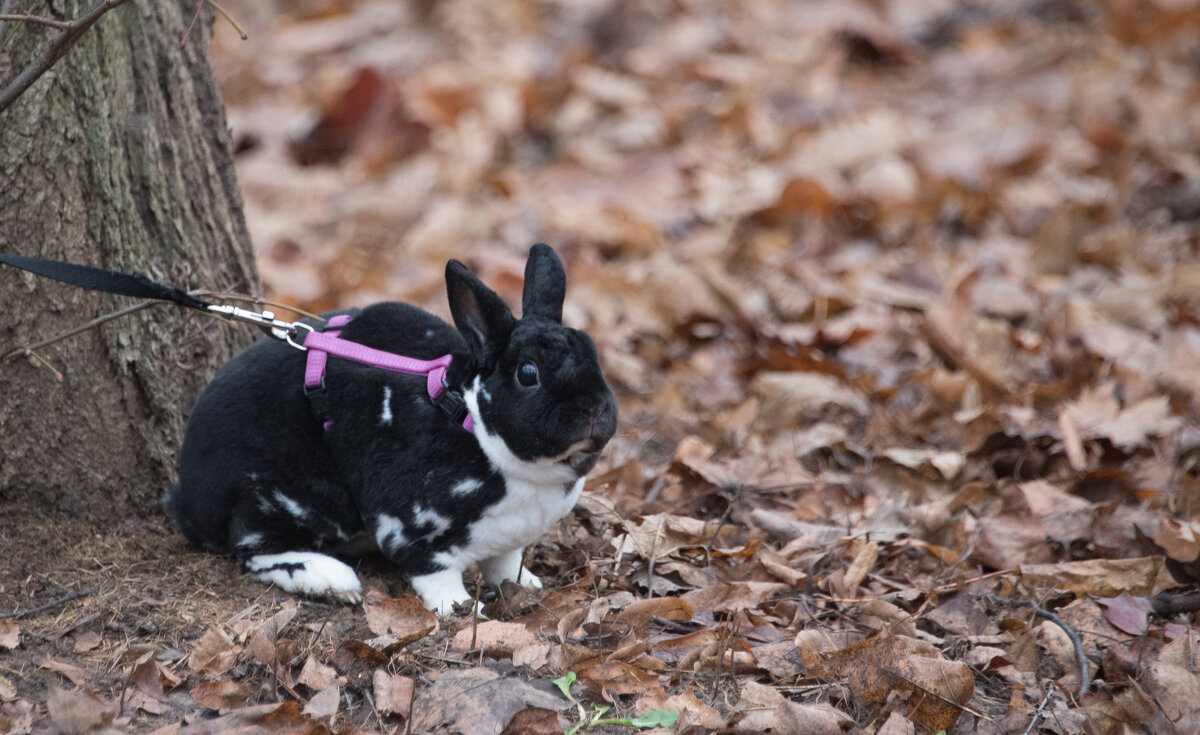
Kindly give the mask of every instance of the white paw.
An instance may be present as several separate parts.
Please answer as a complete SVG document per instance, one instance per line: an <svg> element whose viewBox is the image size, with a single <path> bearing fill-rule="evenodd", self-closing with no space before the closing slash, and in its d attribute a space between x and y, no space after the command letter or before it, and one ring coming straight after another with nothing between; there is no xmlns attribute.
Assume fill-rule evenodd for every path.
<svg viewBox="0 0 1200 735"><path fill-rule="evenodd" d="M480 570L488 583L499 586L504 580L510 580L535 589L542 589L542 583L539 578L522 565L523 555L523 549L517 549L505 554L484 560L479 563Z"/></svg>
<svg viewBox="0 0 1200 735"><path fill-rule="evenodd" d="M360 580L349 566L334 558L317 552L293 551L284 553L252 556L247 563L247 571L258 580L275 585L288 592L316 597L329 597L351 604L359 604L362 600L362 590Z"/></svg>
<svg viewBox="0 0 1200 735"><path fill-rule="evenodd" d="M464 586L462 580L462 571L457 569L448 569L434 573L412 577L410 581L415 591L427 608L441 615L447 615L453 612L455 607L473 599Z"/></svg>
<svg viewBox="0 0 1200 735"><path fill-rule="evenodd" d="M539 577L523 567L518 580L523 586L539 589L543 589L543 584Z"/></svg>

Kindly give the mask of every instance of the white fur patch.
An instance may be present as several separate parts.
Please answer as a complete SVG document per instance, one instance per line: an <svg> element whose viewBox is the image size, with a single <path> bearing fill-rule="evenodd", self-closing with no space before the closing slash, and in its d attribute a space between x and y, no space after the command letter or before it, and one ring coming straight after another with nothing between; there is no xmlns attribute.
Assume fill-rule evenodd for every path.
<svg viewBox="0 0 1200 735"><path fill-rule="evenodd" d="M298 520L303 520L308 517L309 511L294 500L286 496L281 492L277 490L273 494L275 499L284 509L287 512Z"/></svg>
<svg viewBox="0 0 1200 735"><path fill-rule="evenodd" d="M472 599L462 583L462 569L448 569L438 572L412 577L410 581L415 591L427 608L443 615L452 612L455 605L459 605Z"/></svg>
<svg viewBox="0 0 1200 735"><path fill-rule="evenodd" d="M243 536L237 541L236 546L240 548L252 548L258 546L263 540L262 534L258 533L250 533Z"/></svg>
<svg viewBox="0 0 1200 735"><path fill-rule="evenodd" d="M399 518L385 514L380 514L378 518L375 537L379 549L386 553L393 553L399 548L405 546L408 542L405 536L405 525Z"/></svg>
<svg viewBox="0 0 1200 735"><path fill-rule="evenodd" d="M498 585L505 580L510 580L539 590L542 586L541 580L522 566L524 549L520 548L498 556L483 560L478 563L479 569L487 583Z"/></svg>
<svg viewBox="0 0 1200 735"><path fill-rule="evenodd" d="M480 479L469 478L460 481L450 488L451 495L458 497L463 497L471 494L480 489L484 485Z"/></svg>
<svg viewBox="0 0 1200 735"><path fill-rule="evenodd" d="M315 552L303 551L292 551L277 554L255 555L247 561L247 571L258 580L275 585L288 592L313 596L327 596L353 603L361 602L361 584L353 570L347 565L332 557Z"/></svg>
<svg viewBox="0 0 1200 735"><path fill-rule="evenodd" d="M560 490L566 483L573 482L576 478L575 471L558 461L575 449L573 448L559 458L550 458L528 461L516 457L501 437L489 430L482 418L479 402L480 394L486 397L481 385L481 380L477 375L472 387L464 391L464 398L473 419L475 436L493 468L510 481L515 480L539 486L556 485Z"/></svg>
<svg viewBox="0 0 1200 735"><path fill-rule="evenodd" d="M449 529L452 523L451 519L443 515L432 509L419 505L413 505L413 522L415 526L428 526L432 529L424 534L422 538L435 538Z"/></svg>
<svg viewBox="0 0 1200 735"><path fill-rule="evenodd" d="M391 407L392 395L392 390L390 386L385 386L383 390L383 396L382 409L379 421L380 425L385 426L390 426L393 422L393 415Z"/></svg>

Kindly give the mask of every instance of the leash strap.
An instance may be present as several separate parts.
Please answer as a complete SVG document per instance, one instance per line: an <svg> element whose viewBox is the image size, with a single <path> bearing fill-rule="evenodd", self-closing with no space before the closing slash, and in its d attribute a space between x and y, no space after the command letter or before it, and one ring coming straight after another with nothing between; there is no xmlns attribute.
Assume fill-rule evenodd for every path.
<svg viewBox="0 0 1200 735"><path fill-rule="evenodd" d="M218 314L254 324L273 336L308 352L304 389L314 413L328 431L331 425L324 381L325 366L330 355L394 372L426 376L428 397L456 423L473 434L473 421L460 393L447 389L445 377L452 358L449 354L431 361L424 361L375 349L339 338L341 329L351 318L346 315L334 316L328 323L331 331L321 332L302 322L292 323L276 320L271 312L255 312L232 306L212 304L178 288L155 282L143 274L104 269L41 258L0 253L0 262L41 276L86 289L139 298L168 301L191 309ZM301 330L305 332L304 339L297 343Z"/></svg>
<svg viewBox="0 0 1200 735"><path fill-rule="evenodd" d="M156 282L139 273L128 273L40 258L0 253L0 262L48 278L87 289L120 295L169 301L188 308L207 311L212 304L189 294L181 289Z"/></svg>
<svg viewBox="0 0 1200 735"><path fill-rule="evenodd" d="M447 389L445 377L453 357L449 353L431 361L421 360L376 349L340 338L341 329L352 319L347 314L330 318L326 331L312 331L306 334L302 345L308 352L305 374L304 390L314 414L328 432L331 427L328 399L325 393L325 368L329 355L394 372L425 376L427 392L432 402L445 412L454 423L473 433L473 420L461 395Z"/></svg>

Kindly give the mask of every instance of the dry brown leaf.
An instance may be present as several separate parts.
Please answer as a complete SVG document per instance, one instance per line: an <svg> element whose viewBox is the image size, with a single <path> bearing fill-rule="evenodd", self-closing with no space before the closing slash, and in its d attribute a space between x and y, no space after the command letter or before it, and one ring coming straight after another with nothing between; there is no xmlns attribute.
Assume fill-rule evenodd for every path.
<svg viewBox="0 0 1200 735"><path fill-rule="evenodd" d="M98 631L90 630L83 630L81 631L75 631L72 636L74 640L73 647L76 653L80 653L93 650L99 646L102 640L102 636Z"/></svg>
<svg viewBox="0 0 1200 735"><path fill-rule="evenodd" d="M482 650L484 654L495 658L510 657L515 650L538 643L536 635L523 624L490 620L479 622L478 626L466 625L454 637L452 644L457 651Z"/></svg>
<svg viewBox="0 0 1200 735"><path fill-rule="evenodd" d="M576 671L579 682L596 696L601 697L612 695L641 695L658 686L657 677L627 663L616 661L591 664L581 667Z"/></svg>
<svg viewBox="0 0 1200 735"><path fill-rule="evenodd" d="M647 623L656 618L660 618L678 622L689 622L694 614L693 608L685 601L679 598L669 597L656 597L635 601L624 607L616 617L617 622L628 625L635 631L643 631Z"/></svg>
<svg viewBox="0 0 1200 735"><path fill-rule="evenodd" d="M442 728L462 732L499 732L517 712L530 706L560 710L570 705L562 697L534 687L529 683L512 678L502 679L497 673L481 668L441 671L434 682L415 700L411 719L413 732L429 732Z"/></svg>
<svg viewBox="0 0 1200 735"><path fill-rule="evenodd" d="M1153 537L1154 543L1162 549L1168 557L1178 562L1191 563L1200 558L1200 520L1185 521L1161 515Z"/></svg>
<svg viewBox="0 0 1200 735"><path fill-rule="evenodd" d="M196 703L208 709L217 710L222 712L234 709L240 706L248 699L252 692L244 687L232 681L221 680L204 682L191 689L190 694Z"/></svg>
<svg viewBox="0 0 1200 735"><path fill-rule="evenodd" d="M853 724L853 718L825 703L809 704L787 701L769 710L756 710L748 713L732 727L731 732L740 735L749 735L768 732L774 735L841 735L844 729Z"/></svg>
<svg viewBox="0 0 1200 735"><path fill-rule="evenodd" d="M82 687L88 683L91 677L87 671L77 666L63 662L58 661L45 656L38 655L33 657L33 661L40 667L52 670L57 672L65 677L73 683Z"/></svg>
<svg viewBox="0 0 1200 735"><path fill-rule="evenodd" d="M160 701L166 701L163 676L160 663L151 658L137 665L131 673L130 679L141 693L152 699Z"/></svg>
<svg viewBox="0 0 1200 735"><path fill-rule="evenodd" d="M326 689L339 680L337 673L333 667L323 664L311 654L304 664L296 681L309 687L314 692Z"/></svg>
<svg viewBox="0 0 1200 735"><path fill-rule="evenodd" d="M392 675L383 670L376 670L373 675L373 689L375 705L378 710L386 714L394 714L407 718L411 711L414 693L414 682L412 678L403 676Z"/></svg>
<svg viewBox="0 0 1200 735"><path fill-rule="evenodd" d="M537 707L528 707L516 713L501 732L500 735L561 735L564 731L564 721L556 711Z"/></svg>
<svg viewBox="0 0 1200 735"><path fill-rule="evenodd" d="M892 712L883 725L876 731L876 735L915 735L915 726L913 722L904 717L900 712Z"/></svg>
<svg viewBox="0 0 1200 735"><path fill-rule="evenodd" d="M1125 592L1135 596L1152 596L1164 590L1178 586L1165 566L1163 557L1157 556L1124 559L1099 559L1051 564L1020 565L1018 572L1023 582L1034 589L1064 589L1078 594L1099 597L1115 597Z"/></svg>
<svg viewBox="0 0 1200 735"><path fill-rule="evenodd" d="M216 626L210 626L195 645L187 661L188 668L195 673L205 673L218 675L228 670L236 660L236 653L234 643L225 632Z"/></svg>
<svg viewBox="0 0 1200 735"><path fill-rule="evenodd" d="M390 636L398 639L395 645L402 646L420 639L435 631L438 626L438 619L435 613L425 608L418 598L410 596L402 598L369 599L364 602L363 609L369 628L378 636Z"/></svg>
<svg viewBox="0 0 1200 735"><path fill-rule="evenodd" d="M110 724L115 714L115 706L86 689L66 690L52 684L48 689L46 704L51 720L62 735L81 735L90 731L99 729Z"/></svg>
<svg viewBox="0 0 1200 735"><path fill-rule="evenodd" d="M955 722L961 710L974 694L974 678L967 666L960 662L922 656L906 639L883 632L847 648L814 657L811 661L819 674L846 682L856 697L871 703L884 703L893 691L914 691L911 699L909 717L934 731L946 730Z"/></svg>
<svg viewBox="0 0 1200 735"><path fill-rule="evenodd" d="M20 628L16 623L9 620L0 620L0 649L10 650L16 648L20 642Z"/></svg>
<svg viewBox="0 0 1200 735"><path fill-rule="evenodd" d="M788 585L772 582L734 582L715 584L686 593L679 598L690 604L696 614L717 611L749 610L756 608L776 594L789 589Z"/></svg>
<svg viewBox="0 0 1200 735"><path fill-rule="evenodd" d="M1112 598L1102 598L1095 601L1105 608L1104 616L1113 626L1126 633L1133 636L1140 636L1145 634L1148 626L1148 615L1152 610L1152 606L1145 597L1135 597L1126 592L1122 592L1119 596Z"/></svg>
<svg viewBox="0 0 1200 735"><path fill-rule="evenodd" d="M341 693L340 687L335 684L320 691L310 699L303 709L303 714L316 719L327 719L336 715L340 703Z"/></svg>

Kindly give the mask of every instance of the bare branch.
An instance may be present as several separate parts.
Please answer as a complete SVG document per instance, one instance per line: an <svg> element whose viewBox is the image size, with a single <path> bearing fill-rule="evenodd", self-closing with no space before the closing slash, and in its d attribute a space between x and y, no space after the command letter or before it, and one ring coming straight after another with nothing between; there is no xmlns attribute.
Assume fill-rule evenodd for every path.
<svg viewBox="0 0 1200 735"><path fill-rule="evenodd" d="M26 14L6 14L0 14L0 21L24 22L46 26L60 30L69 30L71 26L69 21L61 21L56 19Z"/></svg>
<svg viewBox="0 0 1200 735"><path fill-rule="evenodd" d="M33 61L10 83L0 93L0 112L6 109L30 86L62 57L86 30L92 26L103 14L125 2L125 0L101 0L85 14L71 21L63 22L62 30L39 57ZM30 20L24 16L16 16L21 20Z"/></svg>

